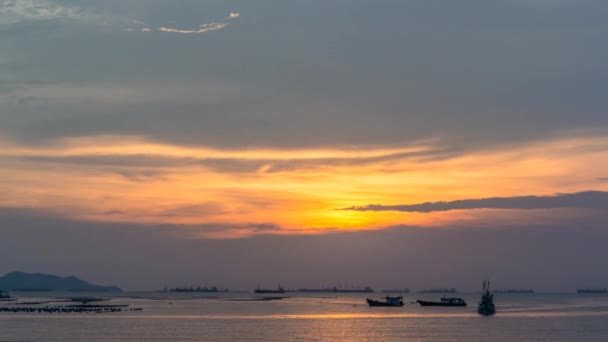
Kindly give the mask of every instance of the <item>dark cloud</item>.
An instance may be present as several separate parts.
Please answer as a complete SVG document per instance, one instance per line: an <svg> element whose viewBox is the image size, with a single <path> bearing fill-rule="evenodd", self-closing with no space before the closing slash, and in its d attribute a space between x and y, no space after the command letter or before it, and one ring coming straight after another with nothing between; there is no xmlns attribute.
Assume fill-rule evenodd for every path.
<svg viewBox="0 0 608 342"><path fill-rule="evenodd" d="M258 159L250 158L210 158L178 157L142 154L130 155L114 155L110 154L98 155L56 156L10 156L0 157L3 161L26 162L48 164L64 164L85 167L104 167L104 170L117 173L131 180L142 181L150 179L155 179L163 175L162 168L201 166L216 171L231 173L252 172L262 170L268 173L279 172L310 168L346 166L357 166L403 160L408 160L422 162L427 162L445 159L455 156L459 152L455 149L441 148L431 149L422 151L390 153L372 157L338 157L318 158L282 159L262 158Z"/></svg>
<svg viewBox="0 0 608 342"><path fill-rule="evenodd" d="M142 135L153 140L182 144L226 147L263 146L284 147L392 145L410 143L433 136L443 138L447 144L465 149L544 138L565 130L594 127L606 133L608 78L604 62L608 47L602 43L608 31L608 4L591 1L577 2L577 6L549 5L545 2L510 4L469 0L450 5L448 10L429 2L351 1L347 7L341 1L306 4L288 2L204 1L175 6L159 1L136 2L92 1L56 2L65 7L77 7L84 13L124 16L160 26L173 19L184 28L223 18L237 7L242 14L228 29L196 36L139 34L101 25L87 26L80 21L58 28L27 33L27 28L40 22L24 22L19 25L24 32L14 32L1 41L3 77L17 85L44 84L44 88L22 89L18 98L46 99L45 105L35 102L9 109L10 115L0 116L0 132L28 143L47 143L49 139L96 134ZM103 95L125 84L133 84L128 97ZM85 101L66 87L87 90ZM148 91L151 84L163 91Z"/></svg>
<svg viewBox="0 0 608 342"><path fill-rule="evenodd" d="M110 210L105 212L104 211L103 215L120 215L125 214L125 212L120 210Z"/></svg>
<svg viewBox="0 0 608 342"><path fill-rule="evenodd" d="M4 159L11 159L19 161L25 161L37 163L50 163L86 166L122 166L126 168L132 167L135 168L155 168L192 165L196 164L196 159L192 158L170 157L140 154L132 155L119 155L105 154L103 155L56 156L33 156L11 157L4 157Z"/></svg>
<svg viewBox="0 0 608 342"><path fill-rule="evenodd" d="M208 239L217 240L246 239L258 236L276 235L284 232L283 227L269 223L250 223L240 224L218 223L213 223L209 224L175 225L170 225L173 229L170 233L174 238L183 239L187 238L200 240ZM306 231L293 229L295 230L290 231L294 234L302 233Z"/></svg>
<svg viewBox="0 0 608 342"><path fill-rule="evenodd" d="M136 182L147 182L161 180L165 178L166 172L156 169L134 168L116 167L118 168L107 168L99 170L99 169L93 172L104 172L104 171L120 175L121 176L128 180Z"/></svg>
<svg viewBox="0 0 608 342"><path fill-rule="evenodd" d="M485 209L544 209L567 208L577 208L608 209L608 192L598 191L587 191L578 193L564 194L559 194L552 196L531 196L501 197L478 199L471 199L443 202L430 202L405 205L379 205L355 206L342 209L340 210L365 211L390 211L419 212L426 213L439 211L460 210Z"/></svg>
<svg viewBox="0 0 608 342"><path fill-rule="evenodd" d="M225 206L220 203L212 202L206 202L192 205L182 206L176 207L162 213L161 216L174 217L203 217L207 216L212 215L222 214L227 212Z"/></svg>

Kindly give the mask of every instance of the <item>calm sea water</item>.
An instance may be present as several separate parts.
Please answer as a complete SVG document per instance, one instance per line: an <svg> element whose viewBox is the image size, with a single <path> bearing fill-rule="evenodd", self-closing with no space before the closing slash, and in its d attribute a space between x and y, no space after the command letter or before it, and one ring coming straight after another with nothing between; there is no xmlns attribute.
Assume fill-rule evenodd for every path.
<svg viewBox="0 0 608 342"><path fill-rule="evenodd" d="M405 341L608 341L608 296L565 294L496 294L498 314L493 317L481 317L475 312L478 295L461 295L470 305L465 308L423 308L409 302L417 299L431 299L439 296L408 294L404 297L408 304L401 308L370 308L364 302L365 295L310 295L286 294L292 298L266 302L237 300L253 297L253 294L227 294L220 297L204 296L193 298L186 296L166 296L162 294L134 293L112 298L111 304L128 304L134 307L141 307L144 311L107 314L0 314L0 341ZM382 294L372 294L368 297L380 297ZM156 295L160 298L142 298ZM20 298L29 301L35 298Z"/></svg>

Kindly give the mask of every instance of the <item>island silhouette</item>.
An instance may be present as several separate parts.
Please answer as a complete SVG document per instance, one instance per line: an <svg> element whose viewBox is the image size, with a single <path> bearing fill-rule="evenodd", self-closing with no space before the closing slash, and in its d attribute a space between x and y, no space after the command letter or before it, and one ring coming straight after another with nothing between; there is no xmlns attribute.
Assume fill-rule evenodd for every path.
<svg viewBox="0 0 608 342"><path fill-rule="evenodd" d="M31 291L29 292L62 291L93 292L122 292L121 288L114 286L104 286L92 284L88 282L73 276L68 276L64 277L60 276L40 273L10 272L0 278L0 290L5 291Z"/></svg>

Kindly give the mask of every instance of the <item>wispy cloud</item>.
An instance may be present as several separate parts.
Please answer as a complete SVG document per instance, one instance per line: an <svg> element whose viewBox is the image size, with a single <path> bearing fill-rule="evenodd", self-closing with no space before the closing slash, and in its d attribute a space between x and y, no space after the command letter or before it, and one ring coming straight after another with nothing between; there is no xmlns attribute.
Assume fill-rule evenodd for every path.
<svg viewBox="0 0 608 342"><path fill-rule="evenodd" d="M231 24L228 22L215 22L203 24L195 28L187 29L178 28L166 26L162 26L155 28L140 21L135 20L132 23L139 26L144 26L139 31L146 32L155 32L155 31L168 33L189 34L201 34L221 30L229 26ZM236 12L231 12L225 20L235 19L240 17L240 13ZM131 27L128 31L134 31Z"/></svg>
<svg viewBox="0 0 608 342"><path fill-rule="evenodd" d="M228 232L238 236L261 233L242 226L252 222L270 223L284 228L284 233L293 234L294 230L375 229L402 224L424 226L487 224L527 221L532 224L598 214L608 208L608 188L595 179L606 176L606 149L597 149L606 138L601 137L582 140L558 140L518 149L494 150L444 157L443 144L430 140L413 146L389 146L372 148L330 147L307 149L265 148L226 149L213 146L175 145L141 136L107 135L92 135L47 141L43 144L31 145L7 137L0 147L0 205L38 208L61 213L74 219L154 224L220 224L239 228ZM379 202L384 205L357 207L349 206ZM521 189L537 194L544 196L522 196ZM119 208L124 214L102 215ZM544 209L521 211L514 215L511 210ZM601 190L596 192L576 192L590 189ZM507 209L503 210L474 210L470 209Z"/></svg>
<svg viewBox="0 0 608 342"><path fill-rule="evenodd" d="M79 7L61 6L53 2L42 0L5 0L0 3L0 24L11 24L20 22L26 20L42 20L65 19L80 19L86 15Z"/></svg>
<svg viewBox="0 0 608 342"><path fill-rule="evenodd" d="M225 28L231 24L228 22L216 22L203 24L196 28L190 29L183 29L165 26L161 26L157 28L149 23L145 23L139 20L126 17L120 14L108 14L96 13L93 9L68 5L63 5L57 2L50 0L0 0L0 25L11 25L26 21L72 20L90 24L101 24L106 25L112 23L123 30L131 32L137 31L146 32L162 32L186 34L200 34L220 30ZM225 20L235 19L239 17L240 13L231 11Z"/></svg>
<svg viewBox="0 0 608 342"><path fill-rule="evenodd" d="M103 215L109 215L107 216L114 215L120 215L124 214L124 212L120 210L114 209L112 210L111 210L103 212Z"/></svg>
<svg viewBox="0 0 608 342"><path fill-rule="evenodd" d="M211 216L226 213L226 209L221 203L211 202L207 202L203 203L199 203L188 205L184 205L172 208L161 213L162 216L172 217L195 216Z"/></svg>
<svg viewBox="0 0 608 342"><path fill-rule="evenodd" d="M459 210L486 209L546 209L569 208L608 208L608 192L598 191L586 191L577 193L563 194L559 194L552 196L532 196L500 197L477 199L470 199L442 202L429 202L406 205L379 205L355 206L340 209L350 211L394 211L428 213L440 211Z"/></svg>
<svg viewBox="0 0 608 342"><path fill-rule="evenodd" d="M259 157L232 156L228 153L214 157L201 157L194 154L181 156L145 154L104 154L90 153L71 155L44 155L45 151L36 154L16 156L12 156L13 161L27 161L37 163L88 166L154 168L202 166L218 172L227 173L263 173L267 174L311 170L327 167L353 167L403 161L423 161L437 156L441 159L442 151L430 149L428 151L406 152L395 153L379 151L380 155L371 157L364 155L360 156L334 157L323 157L311 158L297 156L297 151L293 151L295 155L291 158L277 156ZM8 156L0 152L0 159L8 160ZM215 151L219 154L223 152Z"/></svg>
<svg viewBox="0 0 608 342"><path fill-rule="evenodd" d="M128 22L122 16L99 12L93 9L72 5L63 4L59 2L50 0L0 0L0 25L11 25L26 22L67 21L77 22L96 25L108 25L123 22Z"/></svg>
<svg viewBox="0 0 608 342"><path fill-rule="evenodd" d="M208 24L204 24L200 26L196 29L180 29L167 27L163 26L158 28L157 30L163 32L173 33L190 34L198 34L216 31L223 29L230 25L229 23L210 23Z"/></svg>
<svg viewBox="0 0 608 342"><path fill-rule="evenodd" d="M206 84L167 82L124 82L100 83L77 83L33 84L29 83L17 84L7 84L4 88L0 87L0 99L8 100L18 105L42 104L47 105L51 103L58 104L90 104L88 105L149 103L149 101L179 101L186 102L196 98L198 101L202 98L212 101L230 98L239 92L241 88L222 84ZM143 28L144 32L152 29Z"/></svg>

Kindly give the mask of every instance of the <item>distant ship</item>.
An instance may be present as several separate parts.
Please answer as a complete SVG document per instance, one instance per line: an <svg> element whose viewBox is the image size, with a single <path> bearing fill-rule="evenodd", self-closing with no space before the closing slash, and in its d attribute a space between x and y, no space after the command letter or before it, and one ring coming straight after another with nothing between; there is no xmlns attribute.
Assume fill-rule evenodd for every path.
<svg viewBox="0 0 608 342"><path fill-rule="evenodd" d="M372 293L375 291L371 287L357 288L343 288L334 287L330 288L301 288L297 290L297 292L312 293Z"/></svg>
<svg viewBox="0 0 608 342"><path fill-rule="evenodd" d="M358 288L334 288L333 292L340 293L373 293L374 291L371 287L367 286L368 287Z"/></svg>
<svg viewBox="0 0 608 342"><path fill-rule="evenodd" d="M534 293L534 290L532 289L504 289L502 290L495 290L494 293L500 293L507 294L511 293L516 294L530 294Z"/></svg>
<svg viewBox="0 0 608 342"><path fill-rule="evenodd" d="M608 289L606 288L598 288L592 289L594 288L591 288L587 289L579 289L578 288L577 293L582 294L604 294L608 293Z"/></svg>
<svg viewBox="0 0 608 342"><path fill-rule="evenodd" d="M265 289L259 288L259 287L254 290L254 293L263 294L281 294L286 292L284 288L283 288L279 285L277 289Z"/></svg>
<svg viewBox="0 0 608 342"><path fill-rule="evenodd" d="M401 289L385 289L381 290L381 292L390 293L409 293L410 291L410 289L408 288L403 288Z"/></svg>
<svg viewBox="0 0 608 342"><path fill-rule="evenodd" d="M456 289L454 288L434 288L432 289L425 289L418 291L421 293L456 293Z"/></svg>
<svg viewBox="0 0 608 342"><path fill-rule="evenodd" d="M438 301L433 301L417 300L416 302L420 304L422 306L431 306L454 307L462 307L467 306L467 304L462 298L452 297L443 297L437 302Z"/></svg>
<svg viewBox="0 0 608 342"><path fill-rule="evenodd" d="M480 302L478 306L478 313L482 315L487 316L494 315L496 311L495 309L495 305L493 301L493 295L490 289L490 280L484 280L482 284L482 296Z"/></svg>
<svg viewBox="0 0 608 342"><path fill-rule="evenodd" d="M400 307L404 305L403 298L402 296L390 297L392 296L386 296L384 301L373 300L368 298L366 300L369 306L372 307Z"/></svg>
<svg viewBox="0 0 608 342"><path fill-rule="evenodd" d="M185 292L189 293L196 292L209 293L222 292L226 292L230 291L227 289L220 289L216 286L209 286L209 287L206 285L202 287L199 285L200 286L181 287L177 287L173 289L170 289L167 291L172 292Z"/></svg>
<svg viewBox="0 0 608 342"><path fill-rule="evenodd" d="M334 292L334 289L332 288L300 288L294 291L295 292L314 293L327 293Z"/></svg>

